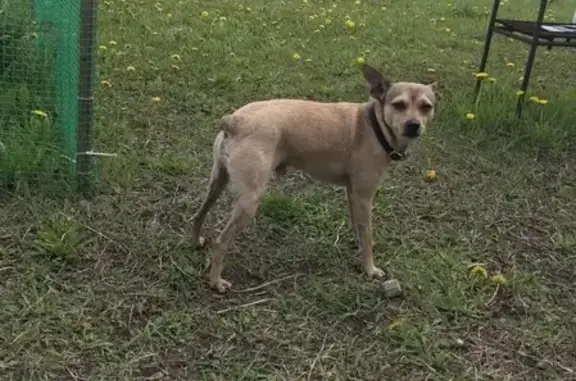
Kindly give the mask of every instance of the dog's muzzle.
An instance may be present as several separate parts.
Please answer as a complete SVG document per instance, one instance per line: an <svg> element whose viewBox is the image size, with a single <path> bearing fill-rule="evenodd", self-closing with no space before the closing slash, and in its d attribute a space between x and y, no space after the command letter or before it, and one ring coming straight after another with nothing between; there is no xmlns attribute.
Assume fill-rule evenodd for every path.
<svg viewBox="0 0 576 381"><path fill-rule="evenodd" d="M408 121L405 126L403 135L408 138L416 138L420 136L421 130L421 123L418 121Z"/></svg>

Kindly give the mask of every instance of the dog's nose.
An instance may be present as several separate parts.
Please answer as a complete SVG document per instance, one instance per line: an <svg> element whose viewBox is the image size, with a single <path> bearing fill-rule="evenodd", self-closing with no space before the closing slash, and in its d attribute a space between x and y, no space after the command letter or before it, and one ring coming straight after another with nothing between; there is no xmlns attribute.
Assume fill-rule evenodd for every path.
<svg viewBox="0 0 576 381"><path fill-rule="evenodd" d="M406 123L404 131L404 136L411 138L415 138L419 136L420 134L421 124L419 121L415 120L411 120Z"/></svg>

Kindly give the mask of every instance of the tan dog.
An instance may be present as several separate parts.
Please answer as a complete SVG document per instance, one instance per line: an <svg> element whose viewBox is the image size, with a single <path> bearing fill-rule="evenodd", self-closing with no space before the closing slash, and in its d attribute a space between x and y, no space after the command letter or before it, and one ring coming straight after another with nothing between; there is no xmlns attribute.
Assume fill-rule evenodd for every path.
<svg viewBox="0 0 576 381"><path fill-rule="evenodd" d="M436 100L434 85L402 82L391 84L374 68L364 64L363 73L369 85L372 99L365 103L325 103L302 100L278 99L251 103L220 119L221 130L216 137L213 146L213 166L205 199L193 218L193 246L201 241L200 235L206 215L229 181L238 197L228 223L215 242L212 249L209 285L222 293L232 286L221 277L224 256L237 233L253 220L273 172L285 173L287 166L299 169L322 181L346 187L350 224L357 238L366 274L381 278L385 273L375 265L373 258L371 216L372 202L384 172L390 161L401 159L408 145L424 132L426 123L434 116Z"/></svg>

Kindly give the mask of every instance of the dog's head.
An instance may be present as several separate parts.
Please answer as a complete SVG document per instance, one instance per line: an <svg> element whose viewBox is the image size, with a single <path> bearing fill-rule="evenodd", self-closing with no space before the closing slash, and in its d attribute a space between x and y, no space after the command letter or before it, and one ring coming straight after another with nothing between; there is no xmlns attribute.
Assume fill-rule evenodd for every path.
<svg viewBox="0 0 576 381"><path fill-rule="evenodd" d="M367 65L363 65L363 74L369 85L371 96L379 102L375 103L380 107L379 113L382 117L384 123L388 124L395 135L394 138L407 141L417 138L425 132L427 122L433 118L434 116L437 99L435 84L426 85L418 83L404 82L393 83L387 80L381 75L379 71Z"/></svg>

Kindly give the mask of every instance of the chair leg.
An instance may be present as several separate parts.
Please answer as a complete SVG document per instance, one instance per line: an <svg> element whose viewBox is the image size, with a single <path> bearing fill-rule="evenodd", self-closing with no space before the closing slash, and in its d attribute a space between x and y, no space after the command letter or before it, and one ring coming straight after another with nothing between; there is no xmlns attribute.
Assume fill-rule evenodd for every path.
<svg viewBox="0 0 576 381"><path fill-rule="evenodd" d="M485 39L485 43L483 53L478 71L481 72L485 71L486 67L492 40L494 32L493 32L497 14L500 4L500 0L494 0L489 22L487 30ZM477 78L474 91L474 102L476 101L479 94L482 79Z"/></svg>
<svg viewBox="0 0 576 381"><path fill-rule="evenodd" d="M545 11L547 6L548 0L541 0L540 8L538 14L536 24L536 28L534 32L530 46L527 62L525 68L521 89L522 93L518 98L516 112L517 117L520 118L526 93L529 83L534 62L537 48L539 44L540 32L541 26L543 22Z"/></svg>

